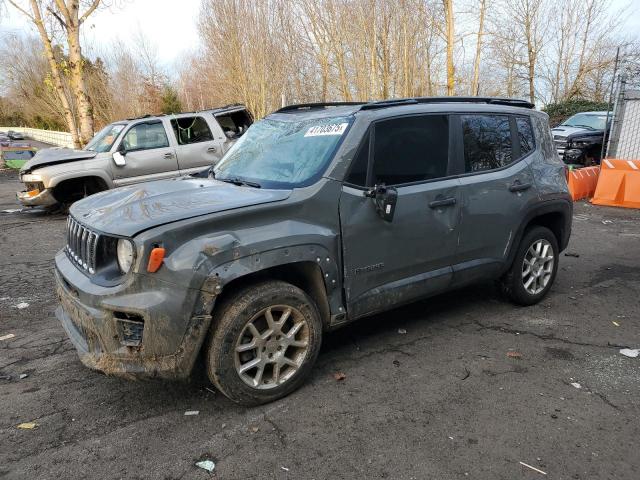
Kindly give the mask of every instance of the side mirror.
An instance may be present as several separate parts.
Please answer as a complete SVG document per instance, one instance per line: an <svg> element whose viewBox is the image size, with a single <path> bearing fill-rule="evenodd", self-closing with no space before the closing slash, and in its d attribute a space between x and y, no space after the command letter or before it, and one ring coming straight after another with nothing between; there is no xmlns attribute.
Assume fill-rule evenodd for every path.
<svg viewBox="0 0 640 480"><path fill-rule="evenodd" d="M364 194L365 196L373 199L377 214L384 220L390 222L393 220L397 199L397 190L392 187L388 187L383 184L380 184L368 190Z"/></svg>
<svg viewBox="0 0 640 480"><path fill-rule="evenodd" d="M112 156L114 163L118 166L126 166L125 154L119 151L115 151Z"/></svg>

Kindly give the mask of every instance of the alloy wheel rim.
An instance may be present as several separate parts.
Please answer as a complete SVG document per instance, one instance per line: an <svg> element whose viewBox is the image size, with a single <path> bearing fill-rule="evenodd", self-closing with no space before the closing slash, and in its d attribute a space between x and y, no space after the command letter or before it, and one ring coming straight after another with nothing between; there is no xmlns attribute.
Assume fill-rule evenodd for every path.
<svg viewBox="0 0 640 480"><path fill-rule="evenodd" d="M524 258L522 268L522 279L525 290L530 294L535 295L543 291L548 285L552 275L555 260L552 246L545 238L534 241L527 251Z"/></svg>
<svg viewBox="0 0 640 480"><path fill-rule="evenodd" d="M310 329L305 318L299 310L287 305L274 305L261 310L248 321L237 340L234 349L235 367L238 374L244 383L253 388L260 389L271 389L282 385L293 377L305 361L309 348Z"/></svg>

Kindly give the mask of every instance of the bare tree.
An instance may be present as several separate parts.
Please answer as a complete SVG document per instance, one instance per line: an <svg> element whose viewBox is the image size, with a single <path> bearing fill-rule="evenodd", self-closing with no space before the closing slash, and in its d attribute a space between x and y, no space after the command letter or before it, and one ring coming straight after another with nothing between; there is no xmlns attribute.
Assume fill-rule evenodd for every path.
<svg viewBox="0 0 640 480"><path fill-rule="evenodd" d="M48 60L52 78L59 100L64 112L66 122L76 145L86 144L94 134L91 104L87 92L80 38L80 30L82 25L86 20L98 7L102 0L81 1L77 0L32 0L21 2L17 0L8 0L8 2L24 15L36 26ZM53 42L54 34L54 27L44 18L50 15L55 19L65 35L68 51L68 64L64 67L69 69L71 87L73 94L73 101L77 107L77 122L71 108L71 100L64 91L61 71L63 67L59 63L55 55Z"/></svg>
<svg viewBox="0 0 640 480"><path fill-rule="evenodd" d="M471 95L479 95L479 90L480 63L482 48L482 44L484 32L484 24L487 0L479 0L479 23L476 41L476 49L474 61L473 76L471 87Z"/></svg>

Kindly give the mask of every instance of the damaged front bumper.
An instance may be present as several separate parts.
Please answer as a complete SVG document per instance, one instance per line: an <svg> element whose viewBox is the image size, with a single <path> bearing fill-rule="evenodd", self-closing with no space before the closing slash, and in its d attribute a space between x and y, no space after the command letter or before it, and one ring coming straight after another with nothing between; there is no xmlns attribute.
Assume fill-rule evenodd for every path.
<svg viewBox="0 0 640 480"><path fill-rule="evenodd" d="M16 199L24 206L30 207L41 206L52 206L58 203L54 197L50 189L45 189L43 190L33 190L16 192Z"/></svg>
<svg viewBox="0 0 640 480"><path fill-rule="evenodd" d="M202 292L154 281L143 275L133 276L128 283L113 287L103 287L93 284L88 276L78 270L62 251L56 257L56 289L60 304L56 311L56 315L79 354L80 359L85 366L108 374L131 378L140 377L159 377L169 379L180 379L188 377L192 369L211 322L210 309L205 314L194 306L200 303Z"/></svg>

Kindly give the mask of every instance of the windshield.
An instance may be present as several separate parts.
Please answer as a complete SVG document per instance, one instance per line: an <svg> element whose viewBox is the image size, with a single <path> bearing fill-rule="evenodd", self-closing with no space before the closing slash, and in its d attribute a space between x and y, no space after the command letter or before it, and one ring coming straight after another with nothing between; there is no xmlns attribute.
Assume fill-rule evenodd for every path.
<svg viewBox="0 0 640 480"><path fill-rule="evenodd" d="M601 115L588 114L584 113L580 113L573 116L561 124L567 126L580 127L584 127L599 130L604 130L607 118L606 113Z"/></svg>
<svg viewBox="0 0 640 480"><path fill-rule="evenodd" d="M223 180L248 181L267 188L288 188L306 186L320 176L335 152L351 121L350 117L334 117L301 121L282 121L267 119L254 123L240 139L232 147L214 169L216 179Z"/></svg>
<svg viewBox="0 0 640 480"><path fill-rule="evenodd" d="M84 149L84 150L93 151L100 153L109 151L116 139L119 133L124 129L125 125L121 124L112 124L107 126L97 133Z"/></svg>

